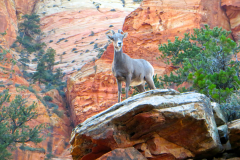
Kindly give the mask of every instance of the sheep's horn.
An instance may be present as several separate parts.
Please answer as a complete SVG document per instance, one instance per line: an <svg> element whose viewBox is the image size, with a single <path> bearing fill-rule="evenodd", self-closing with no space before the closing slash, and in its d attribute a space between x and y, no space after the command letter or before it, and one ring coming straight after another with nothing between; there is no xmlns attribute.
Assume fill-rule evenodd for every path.
<svg viewBox="0 0 240 160"><path fill-rule="evenodd" d="M122 32L125 33L120 29L119 28L118 33L121 33L122 35Z"/></svg>
<svg viewBox="0 0 240 160"><path fill-rule="evenodd" d="M111 33L110 32L114 35L116 33L112 30L108 30L105 34Z"/></svg>

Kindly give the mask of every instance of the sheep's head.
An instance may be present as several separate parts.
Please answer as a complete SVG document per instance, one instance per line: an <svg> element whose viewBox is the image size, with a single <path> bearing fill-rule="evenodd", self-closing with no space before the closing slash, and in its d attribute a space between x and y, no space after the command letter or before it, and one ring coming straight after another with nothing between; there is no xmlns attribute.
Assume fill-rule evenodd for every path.
<svg viewBox="0 0 240 160"><path fill-rule="evenodd" d="M107 31L106 34L107 38L111 40L113 42L114 48L116 51L120 51L123 45L123 38L126 38L128 33L124 33L123 31L119 29L118 32L119 33L116 33L112 30ZM107 34L111 32L112 34L112 36Z"/></svg>

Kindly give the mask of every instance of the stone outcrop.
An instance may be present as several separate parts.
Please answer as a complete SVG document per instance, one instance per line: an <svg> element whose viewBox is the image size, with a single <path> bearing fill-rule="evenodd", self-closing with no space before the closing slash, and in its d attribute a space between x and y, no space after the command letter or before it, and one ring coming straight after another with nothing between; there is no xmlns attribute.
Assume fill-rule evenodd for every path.
<svg viewBox="0 0 240 160"><path fill-rule="evenodd" d="M238 149L236 150L240 151L240 119L236 119L238 120L235 120L229 123L228 127L229 133L229 139L232 149Z"/></svg>
<svg viewBox="0 0 240 160"><path fill-rule="evenodd" d="M215 121L217 126L226 125L227 121L222 110L221 109L218 103L214 102L212 102L211 105L213 109L214 117Z"/></svg>
<svg viewBox="0 0 240 160"><path fill-rule="evenodd" d="M221 2L221 6L226 10L226 14L229 19L230 24L231 28L232 34L233 37L236 42L240 40L240 24L239 20L240 14L240 2L237 0L222 0Z"/></svg>
<svg viewBox="0 0 240 160"><path fill-rule="evenodd" d="M103 154L114 150L118 148L124 148L133 147L139 151L144 157L154 159L160 158L167 159L181 159L197 157L206 157L211 156L222 151L222 145L221 145L210 102L206 96L198 93L185 93L181 94L174 90L162 89L164 90L153 90L139 94L113 106L102 112L93 116L77 126L72 133L71 141L72 147L71 153L74 159L80 159L84 157L90 157L87 159L90 160L94 156L100 156Z"/></svg>
<svg viewBox="0 0 240 160"><path fill-rule="evenodd" d="M133 160L148 160L145 157L134 148L132 147L128 147L130 148L122 149L116 149L112 151L105 154L96 160L105 160L114 159L112 160L116 159Z"/></svg>

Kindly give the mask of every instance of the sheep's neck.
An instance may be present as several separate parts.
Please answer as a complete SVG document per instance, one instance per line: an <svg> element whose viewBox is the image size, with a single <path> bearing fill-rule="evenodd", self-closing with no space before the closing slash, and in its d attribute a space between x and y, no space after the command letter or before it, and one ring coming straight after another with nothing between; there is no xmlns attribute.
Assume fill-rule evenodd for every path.
<svg viewBox="0 0 240 160"><path fill-rule="evenodd" d="M118 51L116 50L114 50L114 63L122 63L123 61L123 54L122 49Z"/></svg>

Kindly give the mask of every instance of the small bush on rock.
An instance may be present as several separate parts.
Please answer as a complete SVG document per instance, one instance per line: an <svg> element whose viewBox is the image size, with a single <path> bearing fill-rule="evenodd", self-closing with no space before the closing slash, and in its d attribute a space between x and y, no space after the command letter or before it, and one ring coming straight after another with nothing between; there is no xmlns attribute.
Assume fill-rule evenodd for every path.
<svg viewBox="0 0 240 160"><path fill-rule="evenodd" d="M49 96L45 96L42 98L46 101L52 101L53 99L53 98Z"/></svg>

